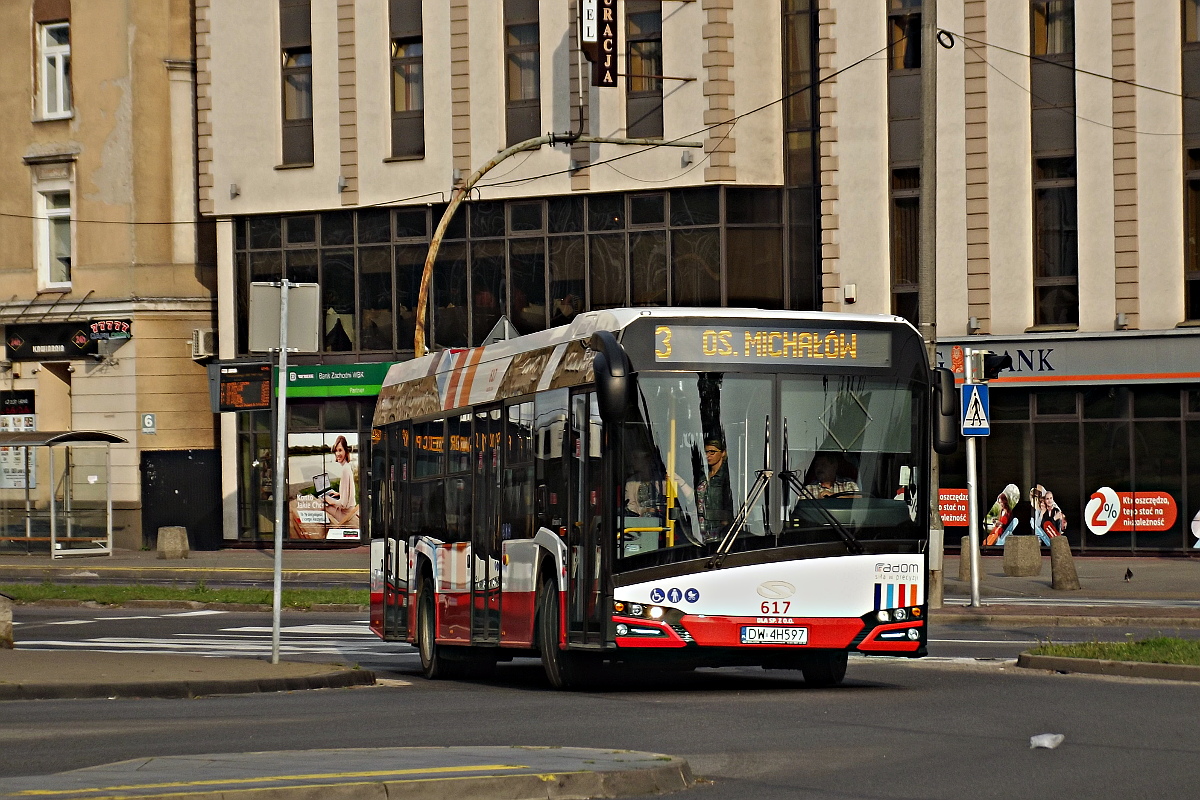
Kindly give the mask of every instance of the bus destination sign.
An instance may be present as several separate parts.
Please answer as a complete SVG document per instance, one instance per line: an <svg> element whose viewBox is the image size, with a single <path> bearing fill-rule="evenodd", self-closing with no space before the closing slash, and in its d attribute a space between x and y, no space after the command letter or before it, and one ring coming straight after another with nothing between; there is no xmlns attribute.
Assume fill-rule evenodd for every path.
<svg viewBox="0 0 1200 800"><path fill-rule="evenodd" d="M658 325L655 330L655 362L659 364L719 362L723 364L814 364L871 367L886 367L890 365L891 338L889 332L872 330L806 329L774 329L765 327L678 325Z"/></svg>
<svg viewBox="0 0 1200 800"><path fill-rule="evenodd" d="M272 405L272 366L268 363L224 364L220 369L218 410L222 412L232 412L270 409Z"/></svg>

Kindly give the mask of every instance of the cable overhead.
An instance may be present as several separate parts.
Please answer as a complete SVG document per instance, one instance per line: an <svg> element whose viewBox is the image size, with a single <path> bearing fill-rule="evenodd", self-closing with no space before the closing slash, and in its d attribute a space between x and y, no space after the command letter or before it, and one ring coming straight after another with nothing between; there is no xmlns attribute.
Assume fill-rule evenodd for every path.
<svg viewBox="0 0 1200 800"><path fill-rule="evenodd" d="M1078 120L1104 128L1112 130L1118 130L1139 135L1172 137L1177 138L1183 136L1181 132L1148 131L1126 126L1117 126L1081 115L1074 110L1077 106L1067 108L1056 106L1007 74L991 62L977 48L966 44L966 48L977 54L981 61L1003 78L1031 97L1040 101L1045 104L1045 108L1053 109L1069 115Z"/></svg>

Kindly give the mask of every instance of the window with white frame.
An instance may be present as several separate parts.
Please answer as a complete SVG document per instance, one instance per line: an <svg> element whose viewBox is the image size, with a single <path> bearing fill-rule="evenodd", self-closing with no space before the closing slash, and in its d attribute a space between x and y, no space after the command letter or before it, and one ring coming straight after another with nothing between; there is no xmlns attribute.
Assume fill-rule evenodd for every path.
<svg viewBox="0 0 1200 800"><path fill-rule="evenodd" d="M39 272L40 284L45 288L69 287L71 280L73 235L72 237L71 195L70 191L44 191L37 194L38 209L37 222L38 228Z"/></svg>
<svg viewBox="0 0 1200 800"><path fill-rule="evenodd" d="M39 45L41 50L39 84L40 115L44 119L52 119L70 117L72 110L70 63L70 25L66 22L39 25Z"/></svg>

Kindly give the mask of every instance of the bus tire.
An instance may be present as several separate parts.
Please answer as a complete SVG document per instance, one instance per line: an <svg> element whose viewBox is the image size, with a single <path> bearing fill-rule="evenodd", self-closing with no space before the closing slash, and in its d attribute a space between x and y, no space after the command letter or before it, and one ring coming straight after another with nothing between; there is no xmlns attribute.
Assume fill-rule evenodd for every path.
<svg viewBox="0 0 1200 800"><path fill-rule="evenodd" d="M436 602L433 584L430 576L426 575L420 581L417 600L416 639L421 663L422 673L427 679L434 680L450 677L442 645L436 644Z"/></svg>
<svg viewBox="0 0 1200 800"><path fill-rule="evenodd" d="M584 678L580 654L561 649L559 645L560 597L554 580L548 577L542 581L537 603L538 642L544 670L548 679L555 689L568 690L579 688Z"/></svg>
<svg viewBox="0 0 1200 800"><path fill-rule="evenodd" d="M816 688L824 688L840 684L843 680L846 672L848 653L844 651L829 651L810 654L800 666L806 685Z"/></svg>

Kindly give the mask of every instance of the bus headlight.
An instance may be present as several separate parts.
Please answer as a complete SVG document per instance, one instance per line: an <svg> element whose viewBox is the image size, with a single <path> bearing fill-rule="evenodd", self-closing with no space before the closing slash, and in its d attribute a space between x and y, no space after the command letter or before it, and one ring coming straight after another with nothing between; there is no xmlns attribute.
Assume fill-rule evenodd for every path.
<svg viewBox="0 0 1200 800"><path fill-rule="evenodd" d="M902 609L896 609L893 613L895 619L899 621L907 620L908 614L906 609L900 608Z"/></svg>
<svg viewBox="0 0 1200 800"><path fill-rule="evenodd" d="M890 613L886 610L880 610L877 614L877 618L879 622L886 622L890 621Z"/></svg>
<svg viewBox="0 0 1200 800"><path fill-rule="evenodd" d="M908 629L907 634L908 639L914 641L918 640L920 635L918 629Z"/></svg>
<svg viewBox="0 0 1200 800"><path fill-rule="evenodd" d="M630 615L634 616L642 617L644 609L641 604L634 603L629 606Z"/></svg>
<svg viewBox="0 0 1200 800"><path fill-rule="evenodd" d="M629 629L627 625L623 623L619 623L616 627L616 634L619 636L625 636L629 634Z"/></svg>
<svg viewBox="0 0 1200 800"><path fill-rule="evenodd" d="M653 619L659 619L663 617L664 612L662 608L657 606L650 607L649 616Z"/></svg>

